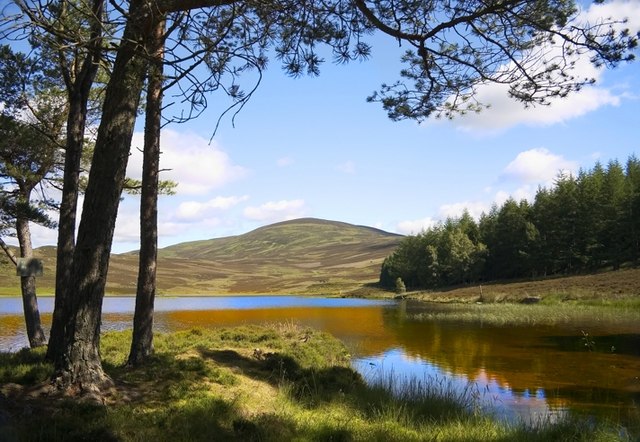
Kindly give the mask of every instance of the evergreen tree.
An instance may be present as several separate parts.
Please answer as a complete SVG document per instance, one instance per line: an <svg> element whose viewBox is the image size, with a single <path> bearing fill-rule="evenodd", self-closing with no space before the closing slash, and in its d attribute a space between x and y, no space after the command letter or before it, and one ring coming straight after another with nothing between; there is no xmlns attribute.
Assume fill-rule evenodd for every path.
<svg viewBox="0 0 640 442"><path fill-rule="evenodd" d="M602 240L604 248L604 256L607 264L614 269L619 269L622 263L624 256L628 254L629 247L628 236L629 230L625 207L625 176L624 171L620 163L616 160L609 163L605 172L603 183L602 203L602 208L604 212L604 224L602 232Z"/></svg>
<svg viewBox="0 0 640 442"><path fill-rule="evenodd" d="M497 204L493 204L489 212L490 213L482 213L479 222L479 231L480 239L486 246L486 253L485 260L482 272L482 279L487 280L492 280L499 279L499 269L494 265L497 261L494 253L493 246L497 241L496 231L498 212L498 208Z"/></svg>
<svg viewBox="0 0 640 442"><path fill-rule="evenodd" d="M578 211L576 223L576 246L577 260L580 265L580 269L591 270L598 268L602 265L604 254L603 235L605 214L603 208L603 197L604 169L598 161L591 171L580 171L577 178L578 194Z"/></svg>
<svg viewBox="0 0 640 442"><path fill-rule="evenodd" d="M626 189L625 212L628 240L628 252L625 259L637 265L640 263L640 161L636 156L632 156L627 160L626 169Z"/></svg>
<svg viewBox="0 0 640 442"><path fill-rule="evenodd" d="M535 244L538 239L538 231L530 219L531 208L525 199L519 203L510 198L503 205L497 213L494 235L491 243L487 243L487 247L491 250L492 267L499 269L499 278L511 278L531 275L531 271Z"/></svg>
<svg viewBox="0 0 640 442"><path fill-rule="evenodd" d="M573 272L577 261L577 239L576 224L578 220L578 200L576 179L570 174L560 173L554 184L554 188L547 193L538 193L541 199L540 203L534 204L535 222L540 233L544 238L544 246L547 250L548 270L550 274Z"/></svg>
<svg viewBox="0 0 640 442"><path fill-rule="evenodd" d="M58 179L60 171L63 120L60 116L65 114L65 101L60 99L59 91L55 86L55 76L40 62L32 59L21 53L15 53L7 46L0 46L0 99L4 105L0 112L0 177L3 188L0 206L5 221L10 218L20 246L20 257L28 259L33 257L31 234L29 223L34 222L52 228L56 224L48 217L45 210L53 205L47 194L47 187ZM43 346L46 342L41 324L37 300L35 275L22 275L20 279L27 336L31 347Z"/></svg>

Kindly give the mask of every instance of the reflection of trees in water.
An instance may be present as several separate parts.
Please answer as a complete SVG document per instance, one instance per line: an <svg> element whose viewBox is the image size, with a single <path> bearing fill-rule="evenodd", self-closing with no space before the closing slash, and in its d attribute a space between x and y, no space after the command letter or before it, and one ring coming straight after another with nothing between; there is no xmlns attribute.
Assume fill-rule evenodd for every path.
<svg viewBox="0 0 640 442"><path fill-rule="evenodd" d="M450 322L420 321L411 319L411 315L407 316L406 311L407 306L392 312L386 311L384 317L386 326L396 335L398 343L405 351L408 356L421 359L437 365L443 370L467 376L473 376L486 366L486 361L491 355L494 344L487 334L489 330L471 324Z"/></svg>
<svg viewBox="0 0 640 442"><path fill-rule="evenodd" d="M593 336L597 346L619 347L621 351L614 354L610 351L592 352L579 349L582 329L586 324L555 326L522 326L516 327L482 326L476 323L460 321L422 321L411 318L415 316L406 312L411 310L410 306L393 310L386 310L383 315L384 324L389 333L394 334L398 347L403 348L407 356L436 365L443 371L464 376L472 381L485 378L521 396L525 396L541 389L552 406L555 399L561 402L566 399L596 406L618 406L622 403L632 404L633 391L640 392L640 382L634 387L633 382L640 369L639 350L640 335L629 333L607 334L603 324L598 324L599 336ZM437 309L450 309L451 306L433 306Z"/></svg>
<svg viewBox="0 0 640 442"><path fill-rule="evenodd" d="M580 352L589 351L593 352L621 354L640 357L640 333L616 333L594 336L581 329L581 336L575 335L569 336L565 335L553 336L549 336L545 338L551 344L564 351L575 351Z"/></svg>

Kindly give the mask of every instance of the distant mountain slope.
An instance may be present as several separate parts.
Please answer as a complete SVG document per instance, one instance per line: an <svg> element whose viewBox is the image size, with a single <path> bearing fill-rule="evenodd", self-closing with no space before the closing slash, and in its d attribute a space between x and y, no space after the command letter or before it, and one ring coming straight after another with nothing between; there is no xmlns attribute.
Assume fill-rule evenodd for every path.
<svg viewBox="0 0 640 442"><path fill-rule="evenodd" d="M392 252L398 244L401 236L368 227L358 226L340 222L307 218L273 224L237 236L178 244L161 250L159 257L160 267L169 262L173 263L172 267L182 265L198 267L201 282L190 286L203 291L207 283L219 288L213 291L281 293L348 289L364 283L377 281L382 260ZM162 275L160 287L169 284L168 275ZM208 278L209 271L215 273L215 277ZM176 288L181 285L176 282Z"/></svg>
<svg viewBox="0 0 640 442"><path fill-rule="evenodd" d="M337 293L359 287L363 284L377 281L383 259L394 251L402 236L369 227L311 218L305 218L265 226L242 235L177 244L160 250L158 260L158 294L258 293ZM137 270L137 252L112 256L106 292L131 294L135 293ZM55 261L55 249L48 247L35 252L44 259L45 275L38 280L39 293L50 293L54 285ZM19 281L2 265L0 287L15 286L18 294Z"/></svg>
<svg viewBox="0 0 640 442"><path fill-rule="evenodd" d="M390 244L396 245L401 236L367 227L357 226L345 223L309 218L282 222L259 228L242 235L230 237L185 243L167 247L160 252L165 257L215 260L220 259L270 259L277 258L291 260L295 262L319 258L333 262L340 256L347 257L355 253L368 253L382 246L384 248Z"/></svg>

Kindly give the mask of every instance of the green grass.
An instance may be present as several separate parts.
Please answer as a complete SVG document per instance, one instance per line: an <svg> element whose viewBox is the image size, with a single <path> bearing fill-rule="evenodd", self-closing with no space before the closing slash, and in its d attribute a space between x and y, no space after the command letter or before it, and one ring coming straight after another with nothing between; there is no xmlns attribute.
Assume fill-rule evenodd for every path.
<svg viewBox="0 0 640 442"><path fill-rule="evenodd" d="M584 421L572 420L532 427L498 422L477 408L478 395L473 389L460 393L442 383L407 382L400 385L393 375L374 385L368 385L349 366L349 356L341 343L329 335L288 323L262 327L251 326L213 330L199 329L157 336L155 340L156 353L148 365L138 369L123 369L131 336L130 331L104 334L101 348L105 368L117 385L105 406L96 406L37 395L37 386L49 376L53 367L43 362L43 350L0 355L2 391L10 398L5 402L0 401L0 414L11 419L0 419L0 434L16 440L195 441L328 441L430 441L536 441L559 440L588 441L630 440L613 425L590 425Z"/></svg>
<svg viewBox="0 0 640 442"><path fill-rule="evenodd" d="M51 364L44 361L44 356L46 352L45 348L29 349L25 348L16 353L0 353L0 384L13 383L24 385L34 384L44 382L49 378L52 369Z"/></svg>
<svg viewBox="0 0 640 442"><path fill-rule="evenodd" d="M589 323L600 322L635 322L640 323L640 299L612 300L597 300L563 301L553 298L545 298L540 303L531 305L508 303L486 304L457 304L452 308L442 307L429 312L418 313L412 316L413 319L422 320L442 320L461 321L497 325L550 325L571 324L580 321Z"/></svg>

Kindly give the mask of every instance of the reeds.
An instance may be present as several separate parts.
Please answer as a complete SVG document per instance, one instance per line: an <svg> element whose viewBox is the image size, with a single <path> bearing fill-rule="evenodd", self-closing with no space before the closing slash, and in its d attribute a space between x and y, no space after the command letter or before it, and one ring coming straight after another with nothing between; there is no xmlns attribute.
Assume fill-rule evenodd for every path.
<svg viewBox="0 0 640 442"><path fill-rule="evenodd" d="M412 320L428 321L433 320L460 321L502 326L509 325L519 326L530 325L556 325L573 323L577 321L588 322L603 322L610 321L619 322L623 321L640 322L640 301L623 301L606 303L597 301L574 303L570 302L558 303L542 303L529 305L508 303L494 304L459 304L446 309L440 308L425 312L409 315Z"/></svg>

